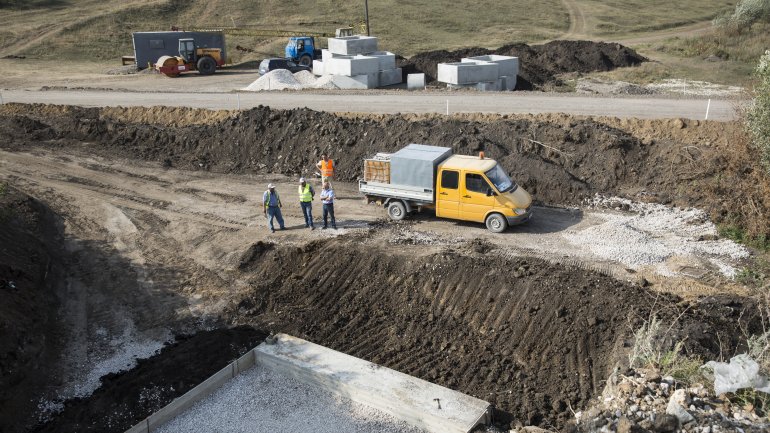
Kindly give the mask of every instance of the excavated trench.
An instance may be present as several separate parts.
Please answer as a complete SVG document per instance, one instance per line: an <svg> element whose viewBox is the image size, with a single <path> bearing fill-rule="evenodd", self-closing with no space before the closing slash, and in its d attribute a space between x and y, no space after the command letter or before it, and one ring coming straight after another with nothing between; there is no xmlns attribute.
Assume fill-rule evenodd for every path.
<svg viewBox="0 0 770 433"><path fill-rule="evenodd" d="M36 430L120 432L193 386L193 380L215 372L230 358L262 340L268 331L288 333L493 402L501 426L513 421L565 429L573 413L601 391L611 370L624 367L631 334L652 313L677 324L668 337L675 341L685 340L685 352L711 359L730 355L724 349L738 347L742 326L753 323L750 300L727 296L688 302L589 270L527 257L511 258L489 244L445 246L393 245L363 233L292 245L258 242L245 252L234 275L194 268L196 280L166 282L168 293L178 294L205 279L227 287L233 280L246 287L218 315L218 324L249 326L235 331L219 331L184 339L130 371L103 377L101 388L89 397L68 402L61 413ZM619 121L569 118L411 119L398 116L355 119L304 110L278 111L262 108L212 119L208 123L174 125L123 120L107 109L4 106L0 115L0 132L7 138L0 147L13 152L66 148L69 152L154 161L179 168L234 173L302 173L323 150L338 154L340 178L353 181L360 173L360 159L377 151L394 150L410 140L449 146L464 154L483 150L501 162L542 203L575 203L597 192L628 195L710 209L713 216L727 220L742 200L750 197L756 211L750 221L766 230L767 182L758 178L749 157L740 149L725 153L730 137L713 138L722 124L622 125ZM5 261L0 280L18 279L10 273L30 264ZM0 349L0 362L23 354L13 341ZM729 198L715 179L736 179ZM219 356L195 356L202 346ZM7 298L23 294L3 286ZM109 418L101 415L108 410L124 416ZM7 374L2 380L22 387ZM180 359L189 370L180 375ZM698 142L698 150L682 150Z"/></svg>

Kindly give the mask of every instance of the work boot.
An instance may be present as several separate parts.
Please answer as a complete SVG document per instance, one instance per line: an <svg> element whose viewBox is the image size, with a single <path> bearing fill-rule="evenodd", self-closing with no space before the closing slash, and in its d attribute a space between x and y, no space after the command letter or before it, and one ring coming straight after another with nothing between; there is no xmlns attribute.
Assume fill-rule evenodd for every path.
<svg viewBox="0 0 770 433"><path fill-rule="evenodd" d="M271 233L275 233L275 229L271 228L270 231L271 229Z"/></svg>

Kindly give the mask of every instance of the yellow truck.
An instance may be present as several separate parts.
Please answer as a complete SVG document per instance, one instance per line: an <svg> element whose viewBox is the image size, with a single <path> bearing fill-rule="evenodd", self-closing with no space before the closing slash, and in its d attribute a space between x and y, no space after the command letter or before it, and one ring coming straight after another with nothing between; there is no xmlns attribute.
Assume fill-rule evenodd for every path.
<svg viewBox="0 0 770 433"><path fill-rule="evenodd" d="M478 156L453 155L450 148L417 144L411 144L394 153L380 153L364 161L364 177L359 182L359 191L365 196L368 203L374 202L386 206L389 217L394 220L403 220L407 215L425 208L434 209L437 217L484 223L489 230L496 233L503 232L509 226L526 222L532 216L530 194L512 181L499 164L491 159L484 158L483 153Z"/></svg>

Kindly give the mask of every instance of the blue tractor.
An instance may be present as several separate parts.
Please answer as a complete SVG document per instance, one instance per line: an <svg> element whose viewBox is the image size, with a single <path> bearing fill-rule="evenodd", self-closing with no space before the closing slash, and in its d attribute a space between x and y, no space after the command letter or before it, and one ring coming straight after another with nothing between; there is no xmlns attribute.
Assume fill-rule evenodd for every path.
<svg viewBox="0 0 770 433"><path fill-rule="evenodd" d="M285 48L285 57L301 65L312 67L312 61L321 57L321 50L316 48L314 37L308 36L296 36L289 38L289 42Z"/></svg>

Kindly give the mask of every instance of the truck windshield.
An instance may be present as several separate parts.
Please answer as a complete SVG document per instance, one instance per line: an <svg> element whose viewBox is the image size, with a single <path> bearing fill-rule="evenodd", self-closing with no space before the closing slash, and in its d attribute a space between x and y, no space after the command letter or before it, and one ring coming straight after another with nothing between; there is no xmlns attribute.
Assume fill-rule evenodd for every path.
<svg viewBox="0 0 770 433"><path fill-rule="evenodd" d="M511 180L498 163L494 168L493 168L485 173L486 177L492 182L499 192L503 193L515 191L517 188L517 184Z"/></svg>

